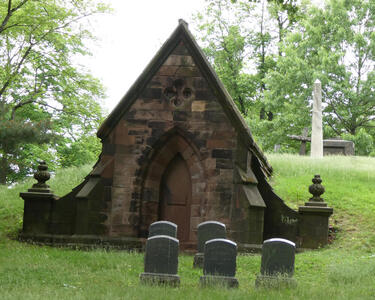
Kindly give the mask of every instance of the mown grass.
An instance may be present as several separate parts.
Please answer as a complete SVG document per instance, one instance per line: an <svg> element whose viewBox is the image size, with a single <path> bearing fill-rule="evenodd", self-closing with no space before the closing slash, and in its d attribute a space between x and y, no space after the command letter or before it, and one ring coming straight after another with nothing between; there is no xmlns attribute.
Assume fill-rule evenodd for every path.
<svg viewBox="0 0 375 300"><path fill-rule="evenodd" d="M254 282L260 268L260 255L239 255L237 261L237 277L241 286L235 290L220 288L200 288L198 283L203 271L192 268L193 256L181 254L179 258L179 274L181 282L180 288L142 286L139 282L139 275L143 270L143 253L98 250L90 251L79 251L39 246L21 243L13 239L22 225L23 200L18 197L18 193L31 187L32 179L11 189L0 187L0 299L7 299L250 299L375 299L375 213L374 209L375 195L375 159L367 158L332 157L314 161L304 157L285 155L267 155L275 170L272 183L276 191L290 205L296 207L304 203L310 196L307 189L314 174L321 174L326 190L325 199L335 210L333 217L335 227L339 229L337 238L330 246L318 250L301 253L296 256L295 275L297 287L293 289L285 288L275 290L255 289ZM90 171L90 165L83 168L62 170L50 182L51 188L59 195L63 195L78 183Z"/></svg>

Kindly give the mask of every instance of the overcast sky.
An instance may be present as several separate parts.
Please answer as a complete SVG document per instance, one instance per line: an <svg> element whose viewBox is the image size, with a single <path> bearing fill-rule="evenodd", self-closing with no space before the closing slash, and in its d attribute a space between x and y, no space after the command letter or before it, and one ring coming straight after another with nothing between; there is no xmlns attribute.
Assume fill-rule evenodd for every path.
<svg viewBox="0 0 375 300"><path fill-rule="evenodd" d="M104 102L105 108L110 112L122 98L169 36L178 25L178 20L182 18L189 23L192 23L192 15L198 11L202 11L205 6L205 0L107 0L114 10L113 14L98 17L92 22L93 32L99 39L91 48L93 57L81 59L81 63L90 69L93 75L101 80L107 90L107 97ZM321 5L324 0L311 0L316 4ZM193 29L191 24L190 29Z"/></svg>
<svg viewBox="0 0 375 300"><path fill-rule="evenodd" d="M99 17L92 24L94 28L94 34L100 39L97 43L91 47L93 55L91 58L80 61L89 68L95 77L100 78L107 90L107 97L104 104L109 113L110 112L138 77L149 62L177 26L178 24L178 19L182 18L189 23L193 13L203 8L205 0L138 0L134 1L118 0L109 0L114 10L114 14Z"/></svg>

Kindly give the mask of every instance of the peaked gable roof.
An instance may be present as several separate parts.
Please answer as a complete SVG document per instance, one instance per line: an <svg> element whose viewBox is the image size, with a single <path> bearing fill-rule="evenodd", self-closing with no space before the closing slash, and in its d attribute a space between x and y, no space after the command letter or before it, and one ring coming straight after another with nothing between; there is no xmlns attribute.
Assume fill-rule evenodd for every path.
<svg viewBox="0 0 375 300"><path fill-rule="evenodd" d="M188 24L184 20L180 19L179 24L167 41L163 45L135 82L114 109L108 116L98 130L97 135L102 140L106 138L122 117L129 109L165 61L176 47L182 41L190 53L199 69L208 82L219 102L223 108L226 114L248 148L256 155L260 162L264 171L269 175L272 173L272 168L269 164L266 158L255 142L249 128L231 97L220 80L191 33L188 28Z"/></svg>

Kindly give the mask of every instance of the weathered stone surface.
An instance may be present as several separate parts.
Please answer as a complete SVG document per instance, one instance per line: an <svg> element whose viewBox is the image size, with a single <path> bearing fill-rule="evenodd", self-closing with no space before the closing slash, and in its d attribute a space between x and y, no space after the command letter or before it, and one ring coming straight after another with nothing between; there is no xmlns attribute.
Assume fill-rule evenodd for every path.
<svg viewBox="0 0 375 300"><path fill-rule="evenodd" d="M206 102L204 101L193 101L192 104L191 108L192 112L201 112L205 111L206 106Z"/></svg>
<svg viewBox="0 0 375 300"><path fill-rule="evenodd" d="M169 236L175 238L177 237L177 225L171 222L167 221L158 221L153 223L152 223L149 228L149 237L152 237L158 235L164 235Z"/></svg>
<svg viewBox="0 0 375 300"><path fill-rule="evenodd" d="M261 269L256 281L256 286L262 286L272 288L286 285L291 286L295 285L295 281L292 277L294 273L295 249L295 244L289 240L277 238L273 238L263 242L262 251Z"/></svg>
<svg viewBox="0 0 375 300"><path fill-rule="evenodd" d="M206 242L204 250L204 266L203 271L204 275L200 279L201 284L204 285L215 284L226 285L230 287L238 287L238 280L235 278L236 268L237 244L229 240L225 239L214 239Z"/></svg>
<svg viewBox="0 0 375 300"><path fill-rule="evenodd" d="M232 277L230 276L235 276L236 270L236 266L237 244L229 240L223 239L214 239L206 242L205 245L204 256L205 254L204 267L203 271L205 275L218 275Z"/></svg>
<svg viewBox="0 0 375 300"><path fill-rule="evenodd" d="M313 184L309 186L309 191L313 196L304 205L299 207L299 213L301 217L300 228L300 232L301 246L304 248L317 248L326 245L328 242L329 216L333 213L333 209L326 204L323 198L319 197L326 191L322 184L322 180L319 175L315 175L312 180Z"/></svg>
<svg viewBox="0 0 375 300"><path fill-rule="evenodd" d="M148 283L160 283L178 285L180 281L177 274L178 268L178 261L179 241L175 238L163 235L157 235L159 236L154 236L147 239L144 263L144 272L140 276L141 282Z"/></svg>
<svg viewBox="0 0 375 300"><path fill-rule="evenodd" d="M321 203L320 206L300 206L298 211L301 217L301 221L299 225L300 232L301 248L314 249L325 246L328 242L328 236L329 218L333 212L333 208L324 206L323 207ZM305 203L308 204L309 202Z"/></svg>
<svg viewBox="0 0 375 300"><path fill-rule="evenodd" d="M285 239L273 238L263 242L262 251L261 275L272 276L282 275L293 276L294 271L295 251L295 243Z"/></svg>
<svg viewBox="0 0 375 300"><path fill-rule="evenodd" d="M175 274L177 274L178 266L178 259L179 241L176 239L169 236L162 236L154 236L147 239L145 255L145 260L144 271L148 273Z"/></svg>
<svg viewBox="0 0 375 300"><path fill-rule="evenodd" d="M334 139L325 139L327 140L323 140L323 154L326 155L344 155L351 156L355 155L355 147L354 142L346 140Z"/></svg>
<svg viewBox="0 0 375 300"><path fill-rule="evenodd" d="M202 223L197 226L197 232L198 242L197 247L198 253L195 254L194 259L193 266L196 268L203 268L204 260L204 247L206 242L213 239L220 238L226 238L226 228L225 224L215 221L207 221Z"/></svg>
<svg viewBox="0 0 375 300"><path fill-rule="evenodd" d="M317 79L314 84L314 90L312 120L312 126L311 149L311 157L316 158L323 158L323 137L322 114L322 99L321 82Z"/></svg>
<svg viewBox="0 0 375 300"><path fill-rule="evenodd" d="M217 239L225 239L226 237L226 227L223 223L215 221L205 221L207 222L200 223L197 228L198 232L198 252L203 253L204 251L205 244L208 240Z"/></svg>

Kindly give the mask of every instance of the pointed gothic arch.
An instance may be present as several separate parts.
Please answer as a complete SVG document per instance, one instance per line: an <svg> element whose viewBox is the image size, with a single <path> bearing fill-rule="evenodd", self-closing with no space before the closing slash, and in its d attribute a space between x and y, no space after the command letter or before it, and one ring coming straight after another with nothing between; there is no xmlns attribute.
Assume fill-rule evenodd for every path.
<svg viewBox="0 0 375 300"><path fill-rule="evenodd" d="M196 240L196 225L200 223L202 219L205 205L205 193L204 188L201 183L204 182L205 174L201 161L199 151L183 130L175 127L162 136L155 144L152 153L145 161L141 174L139 215L140 219L139 230L140 228L140 236L146 237L148 228L151 223L162 218L175 222L179 225L178 234L181 243L187 244L192 243ZM172 199L165 199L169 181L172 188L171 195Z"/></svg>

